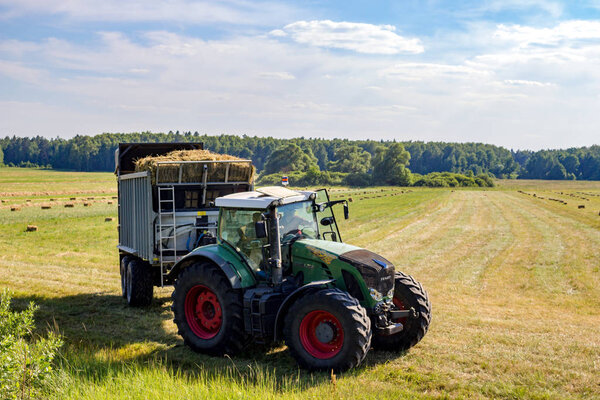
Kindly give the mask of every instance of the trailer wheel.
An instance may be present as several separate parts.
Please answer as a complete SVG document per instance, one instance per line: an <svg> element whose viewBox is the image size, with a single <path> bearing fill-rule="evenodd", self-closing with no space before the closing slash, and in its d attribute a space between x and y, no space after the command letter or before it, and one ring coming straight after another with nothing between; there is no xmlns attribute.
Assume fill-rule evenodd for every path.
<svg viewBox="0 0 600 400"><path fill-rule="evenodd" d="M235 354L241 350L246 342L246 335L244 330L242 290L234 289L218 267L211 263L205 262L196 262L182 271L177 278L172 296L173 302L174 321L178 328L178 333L184 338L184 343L197 352L213 355Z"/></svg>
<svg viewBox="0 0 600 400"><path fill-rule="evenodd" d="M126 299L127 297L127 266L130 261L131 261L132 257L128 255L121 257L120 268L121 287L122 293L122 297Z"/></svg>
<svg viewBox="0 0 600 400"><path fill-rule="evenodd" d="M409 275L400 272L396 272L393 302L396 308L402 310L408 310L412 308L415 310L415 316L401 319L393 322L399 322L403 324L403 330L393 335L388 336L379 334L374 335L373 340L373 347L377 349L392 351L405 351L417 344L423 338L427 331L431 320L431 305L427 294L422 285Z"/></svg>
<svg viewBox="0 0 600 400"><path fill-rule="evenodd" d="M358 366L364 358L370 347L372 333L370 320L365 309L360 305L358 301L347 293L337 289L323 289L305 296L294 303L286 315L284 325L284 336L290 352L301 367L311 370L326 370L343 371Z"/></svg>
<svg viewBox="0 0 600 400"><path fill-rule="evenodd" d="M140 259L132 258L127 265L126 276L126 297L127 301L130 306L140 307L150 305L153 297L153 287L151 270L149 265Z"/></svg>

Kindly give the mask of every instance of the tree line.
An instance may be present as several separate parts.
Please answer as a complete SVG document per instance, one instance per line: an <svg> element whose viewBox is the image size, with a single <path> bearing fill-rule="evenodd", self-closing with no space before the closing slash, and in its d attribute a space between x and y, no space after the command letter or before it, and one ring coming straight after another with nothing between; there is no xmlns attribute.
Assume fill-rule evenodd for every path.
<svg viewBox="0 0 600 400"><path fill-rule="evenodd" d="M394 180L411 178L416 181L427 174L445 172L469 176L488 175L500 178L565 179L600 180L600 146L583 147L564 150L522 151L513 151L497 146L480 143L452 143L411 141L407 142L308 138L281 139L266 137L225 135L213 136L178 131L165 133L140 132L136 133L105 133L93 136L78 135L70 139L35 137L6 137L0 140L0 163L18 166L35 166L82 171L112 171L114 167L114 152L119 142L203 142L206 149L219 153L224 153L251 159L262 176L289 171L300 171L317 179L319 174L337 180L341 175L355 183L365 183L368 178L373 182L383 183L381 173L400 178L385 178ZM285 161L294 159L292 164L284 165ZM297 153L299 157L288 157Z"/></svg>

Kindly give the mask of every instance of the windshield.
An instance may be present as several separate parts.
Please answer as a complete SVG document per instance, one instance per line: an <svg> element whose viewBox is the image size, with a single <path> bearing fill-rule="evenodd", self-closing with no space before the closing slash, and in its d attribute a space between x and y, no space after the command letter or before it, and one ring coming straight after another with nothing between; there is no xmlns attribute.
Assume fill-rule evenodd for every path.
<svg viewBox="0 0 600 400"><path fill-rule="evenodd" d="M317 238L318 228L316 218L313 209L313 201L305 201L301 202L288 204L278 207L277 211L280 217L280 232L282 241L289 240L301 233L304 237L311 238Z"/></svg>

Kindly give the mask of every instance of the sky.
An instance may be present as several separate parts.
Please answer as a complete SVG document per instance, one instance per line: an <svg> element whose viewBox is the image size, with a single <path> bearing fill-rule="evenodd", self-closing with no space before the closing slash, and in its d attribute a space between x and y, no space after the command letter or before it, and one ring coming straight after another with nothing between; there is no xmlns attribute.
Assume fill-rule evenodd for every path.
<svg viewBox="0 0 600 400"><path fill-rule="evenodd" d="M565 148L600 144L600 0L563 1L540 0L418 1L292 1L90 0L0 0L0 135L63 137L98 134L103 132L188 131L204 133L270 136L282 138L303 137L491 143L514 149Z"/></svg>

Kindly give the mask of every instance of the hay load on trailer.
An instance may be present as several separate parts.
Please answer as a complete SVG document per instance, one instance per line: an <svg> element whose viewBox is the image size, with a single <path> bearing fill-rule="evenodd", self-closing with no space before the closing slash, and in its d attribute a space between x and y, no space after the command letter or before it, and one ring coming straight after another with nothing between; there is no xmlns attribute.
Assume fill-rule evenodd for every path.
<svg viewBox="0 0 600 400"><path fill-rule="evenodd" d="M198 182L203 175L206 167L208 181L237 181L252 184L254 180L255 169L253 165L242 159L231 155L214 153L210 151L197 149L198 150L176 150L165 155L155 156L146 156L135 161L135 172L150 171L153 184L157 184L173 182L186 183ZM227 161L227 163L215 163L215 161ZM202 161L210 161L203 164Z"/></svg>

